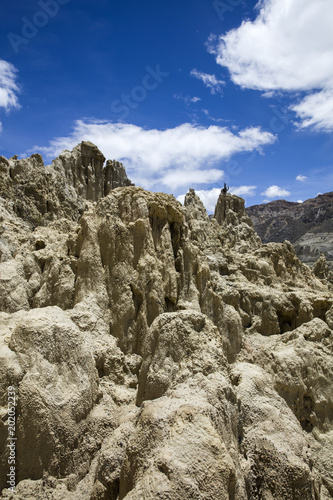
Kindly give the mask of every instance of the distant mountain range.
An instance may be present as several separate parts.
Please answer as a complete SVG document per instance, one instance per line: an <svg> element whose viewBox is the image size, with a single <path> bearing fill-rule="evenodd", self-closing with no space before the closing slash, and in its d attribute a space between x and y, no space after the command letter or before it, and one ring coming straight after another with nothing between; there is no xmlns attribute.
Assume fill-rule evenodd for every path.
<svg viewBox="0 0 333 500"><path fill-rule="evenodd" d="M257 205L247 208L247 213L251 218L258 234L264 243L290 241L294 246L297 254L302 261L310 265L316 261L323 251L329 264L333 267L333 192L329 192L308 200L302 203L289 202L285 200L278 200L270 202L266 204Z"/></svg>

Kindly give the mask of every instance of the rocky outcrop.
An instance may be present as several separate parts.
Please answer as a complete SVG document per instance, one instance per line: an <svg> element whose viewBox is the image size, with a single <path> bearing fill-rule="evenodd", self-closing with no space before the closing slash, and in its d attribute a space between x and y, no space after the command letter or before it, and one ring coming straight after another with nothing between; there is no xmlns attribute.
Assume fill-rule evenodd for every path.
<svg viewBox="0 0 333 500"><path fill-rule="evenodd" d="M89 142L83 142L74 148L71 152L66 150L58 158L52 162L52 166L55 171L60 173L67 181L69 185L73 187L80 198L96 201L104 196L104 184L103 165L105 161L104 156L95 145Z"/></svg>
<svg viewBox="0 0 333 500"><path fill-rule="evenodd" d="M225 239L229 240L232 247L237 248L238 251L247 250L248 244L255 248L259 247L261 242L253 228L252 222L245 210L245 200L235 195L231 195L222 190L218 199L215 209L214 217L221 226L224 227L225 233Z"/></svg>
<svg viewBox="0 0 333 500"><path fill-rule="evenodd" d="M332 277L330 275L330 270L326 260L325 256L322 252L320 256L318 259L315 263L313 267L313 271L316 276L322 280L328 281L331 278L332 281Z"/></svg>
<svg viewBox="0 0 333 500"><path fill-rule="evenodd" d="M0 156L0 194L3 199L8 201L15 213L34 227L46 224L50 221L64 217L73 220L77 221L87 207L87 201L96 201L102 198L116 187L132 185L128 178L121 163L109 160L104 168L105 157L93 143L83 141L71 151L65 150L49 166L45 166L41 155L35 154L29 158L20 160L15 157L8 159Z"/></svg>
<svg viewBox="0 0 333 500"><path fill-rule="evenodd" d="M0 468L2 498L108 499L177 498L256 499L327 499L333 497L332 435L333 427L332 362L333 297L318 270L318 277L298 259L290 242L262 244L244 210L244 200L222 191L212 220L194 191L190 189L183 206L172 196L129 186L123 171L110 161L103 171L101 153L90 143L61 154L50 168L50 179L61 178L73 195L74 213L61 206L38 227L32 226L24 211L18 216L13 179L5 185L7 198L1 200L1 317L0 348L1 392L0 447L5 451L8 434L7 386L14 387L17 395L16 493L11 493L6 488L7 454L3 453ZM21 197L23 207L33 206L39 211L40 206L29 193ZM10 159L4 169L7 177L15 160ZM110 191L104 196L102 189L109 178Z"/></svg>
<svg viewBox="0 0 333 500"><path fill-rule="evenodd" d="M119 187L132 186L134 185L128 178L123 164L114 160L108 160L106 163L104 175L104 195L107 196L111 190Z"/></svg>

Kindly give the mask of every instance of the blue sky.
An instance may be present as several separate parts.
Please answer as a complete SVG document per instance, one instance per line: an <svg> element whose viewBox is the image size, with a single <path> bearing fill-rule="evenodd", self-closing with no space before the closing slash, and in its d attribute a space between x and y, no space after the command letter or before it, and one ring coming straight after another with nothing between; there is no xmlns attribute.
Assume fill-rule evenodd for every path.
<svg viewBox="0 0 333 500"><path fill-rule="evenodd" d="M224 181L250 205L278 198L294 201L303 200L333 189L333 5L331 0L262 0L259 5L251 0L134 1L112 2L105 0L2 0L0 24L0 154L25 156L41 151L47 164L64 149L70 149L82 140L90 140L99 146L106 157L123 161L129 176L136 184L152 190L171 193L181 199L191 186L195 188L211 212Z"/></svg>

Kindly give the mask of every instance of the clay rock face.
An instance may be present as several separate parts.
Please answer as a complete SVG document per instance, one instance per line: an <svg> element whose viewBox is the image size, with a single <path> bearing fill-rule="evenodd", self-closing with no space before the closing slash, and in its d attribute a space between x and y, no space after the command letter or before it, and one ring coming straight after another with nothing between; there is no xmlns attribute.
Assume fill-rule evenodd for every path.
<svg viewBox="0 0 333 500"><path fill-rule="evenodd" d="M183 216L180 204L166 195L163 196L145 192L140 188L123 188L112 191L108 197L100 201L96 210L88 213L81 219L79 236L80 256L77 263L78 276L75 288L75 303L79 302L88 294L97 294L105 312L109 315L111 332L118 340L124 352L132 352L140 354L148 327L158 315L166 311L175 309L178 295L179 277L175 267L175 262L181 243L182 236L181 231Z"/></svg>
<svg viewBox="0 0 333 500"><path fill-rule="evenodd" d="M60 308L44 308L25 312L18 312L11 316L3 313L1 319L2 328L1 337L1 368L2 398L1 405L5 406L4 396L8 386L20 387L17 411L17 456L18 480L26 478L39 479L45 470L53 474L65 475L75 471L74 462L79 467L83 457L75 456L75 443L81 440L84 429L84 421L96 402L98 395L98 378L92 354L86 346L81 333ZM4 478L6 474L6 454L4 454L0 473ZM1 442L1 450L6 450L6 441ZM2 439L7 437L2 431Z"/></svg>
<svg viewBox="0 0 333 500"><path fill-rule="evenodd" d="M105 167L104 178L104 195L107 196L111 190L120 187L130 186L133 185L128 178L123 164L114 160L108 160Z"/></svg>
<svg viewBox="0 0 333 500"><path fill-rule="evenodd" d="M96 201L103 197L116 187L131 185L122 165L117 162L108 161L106 169L103 167L106 158L95 145L87 141L83 141L71 151L65 150L49 166L45 166L41 155L35 154L28 158L20 160L15 157L8 159L1 157L0 162L0 195L4 200L8 200L17 215L28 222L34 227L47 224L48 222L61 217L77 220L86 208L85 200Z"/></svg>
<svg viewBox="0 0 333 500"><path fill-rule="evenodd" d="M302 436L303 448L299 450L312 471L322 483L322 497L318 491L318 483L312 496L308 492L306 498L331 498L333 490L332 459L332 418L332 386L331 373L333 368L332 363L332 332L327 323L316 318L291 331L280 336L273 336L262 342L262 336L253 336L246 350L247 354L245 358L262 367L266 375L270 375L269 387L273 388L276 392L288 406L298 421L303 432L295 430L295 424L289 439L291 443L297 433ZM289 418L289 425L296 420Z"/></svg>
<svg viewBox="0 0 333 500"><path fill-rule="evenodd" d="M227 365L218 330L203 314L189 310L180 312L163 314L157 318L151 327L151 341L140 374L137 404L142 408L136 428L129 442L121 474L120 498L141 498L147 495L156 498L242 498L245 493L245 485L240 470L240 464L236 450L238 437L236 397L227 375Z"/></svg>
<svg viewBox="0 0 333 500"><path fill-rule="evenodd" d="M178 384L185 381L190 377L202 374L206 376L214 372L224 369L227 363L223 353L220 336L215 326L203 315L193 310L174 313L165 313L159 316L151 326L150 337L150 344L144 354L144 360L140 374L138 393L138 403L141 404L143 400L152 400L162 396Z"/></svg>
<svg viewBox="0 0 333 500"><path fill-rule="evenodd" d="M60 172L62 176L66 178L69 185L73 186L78 195L82 198L96 201L104 195L103 165L105 161L105 157L94 144L84 141L75 147L71 152L66 150L62 152L60 156L52 163L53 170Z"/></svg>
<svg viewBox="0 0 333 500"><path fill-rule="evenodd" d="M332 289L333 281L333 272L329 267L325 256L322 252L320 256L318 259L315 263L313 267L313 271L315 275L316 276L322 280L323 280L329 284Z"/></svg>
<svg viewBox="0 0 333 500"><path fill-rule="evenodd" d="M16 159L9 159L4 169L0 169L1 187L0 193L2 198L14 211L18 216L34 227L41 225L57 217L65 217L77 219L79 213L83 206L73 186L68 184L66 178L51 167L45 167L41 156L36 154L28 158L20 160Z"/></svg>
<svg viewBox="0 0 333 500"><path fill-rule="evenodd" d="M321 485L318 474L313 469L311 454L307 449L307 440L297 420L287 406L285 400L279 396L272 386L272 381L265 371L252 364L246 364L240 363L233 366L232 377L236 386L236 391L240 414L240 448L242 456L242 468L245 478L247 498L291 498L296 494L307 499L319 498Z"/></svg>
<svg viewBox="0 0 333 500"><path fill-rule="evenodd" d="M254 247L260 246L260 240L253 228L253 224L250 218L245 211L245 200L237 196L226 193L222 190L218 199L215 209L214 217L217 221L225 230L225 239L230 241L231 246L237 245L237 249L241 252L241 249L247 250L245 246L250 244Z"/></svg>
<svg viewBox="0 0 333 500"><path fill-rule="evenodd" d="M121 164L109 161L103 169L104 156L92 143L82 143L71 152L65 151L47 168L37 154L26 160L0 158L3 197L0 202L0 296L1 300L0 363L0 442L3 451L8 435L7 386L15 387L17 398L17 485L15 494L7 491L5 480L8 469L6 454L1 454L0 477L3 498L19 499L104 500L155 498L176 499L324 499L333 498L333 392L332 340L333 336L333 297L321 272L324 262L319 262L317 276L299 260L290 242L261 244L239 198L222 191L212 220L194 190L189 190L183 206L171 195L148 192L131 185ZM43 215L44 221L32 223L28 214Z"/></svg>

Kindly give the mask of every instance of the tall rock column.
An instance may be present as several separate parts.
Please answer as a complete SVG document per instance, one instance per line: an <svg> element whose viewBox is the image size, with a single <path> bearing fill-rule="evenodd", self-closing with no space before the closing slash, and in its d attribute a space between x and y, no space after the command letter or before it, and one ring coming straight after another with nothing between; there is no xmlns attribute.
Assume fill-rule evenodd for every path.
<svg viewBox="0 0 333 500"><path fill-rule="evenodd" d="M252 248L257 248L261 245L261 241L254 229L252 221L245 211L245 200L242 198L231 194L222 189L217 202L215 209L214 217L225 232L224 238L226 243L229 242L230 247L236 247L236 249L242 253L247 251L249 246Z"/></svg>
<svg viewBox="0 0 333 500"><path fill-rule="evenodd" d="M224 223L235 223L235 217L240 220L245 214L245 200L242 198L235 195L232 195L221 190L215 209L214 217L218 222L221 226Z"/></svg>
<svg viewBox="0 0 333 500"><path fill-rule="evenodd" d="M86 183L86 199L96 201L104 196L103 181L103 165L105 161L105 157L97 147L90 142L81 142L81 158L82 163L81 168L81 177Z"/></svg>
<svg viewBox="0 0 333 500"><path fill-rule="evenodd" d="M78 195L84 199L96 201L104 196L103 165L105 161L105 157L97 147L92 143L88 141L83 141L71 151L65 150L60 155L52 164L53 168L61 173L67 179L68 183L74 187Z"/></svg>
<svg viewBox="0 0 333 500"><path fill-rule="evenodd" d="M122 163L114 160L107 160L105 168L103 172L104 176L104 196L108 195L112 189L119 187L134 186L127 176L125 169Z"/></svg>

